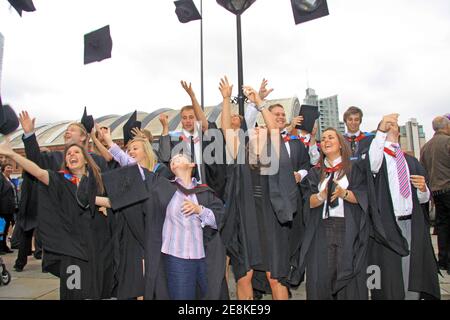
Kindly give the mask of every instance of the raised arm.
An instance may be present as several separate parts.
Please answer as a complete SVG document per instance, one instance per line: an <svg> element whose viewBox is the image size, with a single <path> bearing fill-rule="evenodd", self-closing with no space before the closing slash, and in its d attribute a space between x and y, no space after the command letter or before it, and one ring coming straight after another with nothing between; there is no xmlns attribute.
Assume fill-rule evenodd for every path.
<svg viewBox="0 0 450 320"><path fill-rule="evenodd" d="M9 142L8 138L4 143L0 144L0 154L7 156L18 164L27 172L35 177L40 181L46 185L50 184L49 183L49 176L48 171L42 169L36 164L17 153L13 151Z"/></svg>
<svg viewBox="0 0 450 320"><path fill-rule="evenodd" d="M108 150L100 141L96 136L93 129L93 131L91 133L91 137L95 145L99 151L101 156L108 162L109 162L113 159L112 155L108 152ZM96 132L98 132L99 136L103 136L101 134L101 130L98 124L96 122L95 127Z"/></svg>
<svg viewBox="0 0 450 320"><path fill-rule="evenodd" d="M202 131L206 131L208 129L209 125L206 117L203 110L198 102L197 97L196 99L195 93L190 82L188 85L186 81L181 81L181 84L184 90L187 92L191 99L192 105L193 106L196 118L201 122L202 127Z"/></svg>
<svg viewBox="0 0 450 320"><path fill-rule="evenodd" d="M273 131L274 130L279 131L278 126L276 125L274 117L270 111L266 108L266 104L257 92L252 87L248 86L244 86L244 93L249 100L249 101L253 102L256 106L261 112L267 127L272 133Z"/></svg>
<svg viewBox="0 0 450 320"><path fill-rule="evenodd" d="M41 164L41 155L38 143L36 137L34 133L35 129L35 118L32 119L29 115L27 111L22 111L19 115L19 121L21 125L24 132L22 139L23 140L26 157L37 164Z"/></svg>

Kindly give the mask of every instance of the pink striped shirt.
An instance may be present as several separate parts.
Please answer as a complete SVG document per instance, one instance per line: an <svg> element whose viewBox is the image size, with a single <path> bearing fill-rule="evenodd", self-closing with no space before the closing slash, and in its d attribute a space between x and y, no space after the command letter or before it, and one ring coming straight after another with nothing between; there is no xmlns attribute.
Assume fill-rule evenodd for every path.
<svg viewBox="0 0 450 320"><path fill-rule="evenodd" d="M177 190L168 205L166 211L166 216L163 227L162 238L162 245L161 252L173 256L184 259L200 259L205 257L203 241L203 227L208 226L216 230L217 228L215 217L211 209L203 208L200 214L192 214L187 216L181 212L183 201L186 199L198 204L197 196L195 194L185 195L181 191ZM185 186L178 177L174 180L189 189L193 188L197 185L197 181L193 177L192 182L189 186Z"/></svg>

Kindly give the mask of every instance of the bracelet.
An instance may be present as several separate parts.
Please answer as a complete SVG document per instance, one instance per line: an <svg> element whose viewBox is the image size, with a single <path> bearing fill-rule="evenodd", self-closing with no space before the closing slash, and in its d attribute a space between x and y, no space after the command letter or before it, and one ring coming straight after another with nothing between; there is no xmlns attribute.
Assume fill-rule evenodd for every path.
<svg viewBox="0 0 450 320"><path fill-rule="evenodd" d="M260 112L262 112L262 110L266 107L266 103L265 100L261 106L258 106L255 104L256 109Z"/></svg>

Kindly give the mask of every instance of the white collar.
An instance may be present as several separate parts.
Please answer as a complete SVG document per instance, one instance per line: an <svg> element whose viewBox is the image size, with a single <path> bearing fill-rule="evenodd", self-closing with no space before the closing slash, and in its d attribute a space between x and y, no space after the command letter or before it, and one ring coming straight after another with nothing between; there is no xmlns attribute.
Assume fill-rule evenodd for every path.
<svg viewBox="0 0 450 320"><path fill-rule="evenodd" d="M347 132L347 136L350 137L354 137L352 136L358 137L361 133L361 131L359 130L355 133L353 133Z"/></svg>
<svg viewBox="0 0 450 320"><path fill-rule="evenodd" d="M332 161L331 165L329 162L327 158L325 158L324 163L326 167L331 168L336 166L342 162L342 157L339 157L333 161Z"/></svg>

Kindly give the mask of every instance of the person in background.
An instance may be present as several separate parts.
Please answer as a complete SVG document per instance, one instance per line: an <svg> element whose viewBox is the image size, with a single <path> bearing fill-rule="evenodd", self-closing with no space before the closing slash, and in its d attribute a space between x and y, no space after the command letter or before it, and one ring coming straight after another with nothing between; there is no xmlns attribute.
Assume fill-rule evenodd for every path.
<svg viewBox="0 0 450 320"><path fill-rule="evenodd" d="M434 136L422 147L420 157L420 162L427 171L429 175L429 181L436 212L436 219L435 230L437 234L438 242L438 260L439 268L445 270L450 274L450 119L443 116L438 116L433 120L432 125L435 132Z"/></svg>
<svg viewBox="0 0 450 320"><path fill-rule="evenodd" d="M12 163L4 162L6 163L1 164L0 183L0 215L5 221L5 226L4 235L0 243L0 252L7 253L12 253L13 251L8 247L7 242L9 228L13 224L14 216L18 209L18 192L16 186L11 179L11 175L13 171Z"/></svg>
<svg viewBox="0 0 450 320"><path fill-rule="evenodd" d="M351 152L351 160L358 160L365 157L369 149L372 139L373 141L374 136L371 132L361 132L360 127L362 122L363 114L362 110L359 108L354 106L350 106L345 112L343 117L347 130L344 136L346 141L350 148Z"/></svg>

